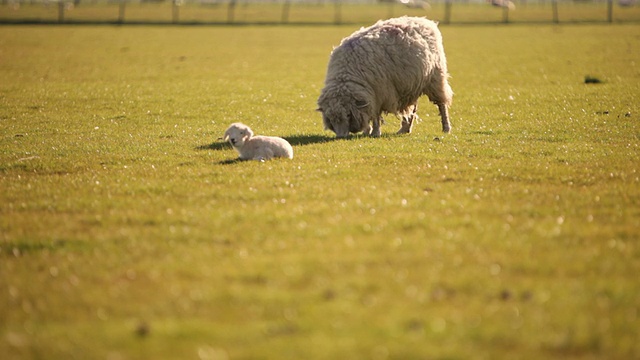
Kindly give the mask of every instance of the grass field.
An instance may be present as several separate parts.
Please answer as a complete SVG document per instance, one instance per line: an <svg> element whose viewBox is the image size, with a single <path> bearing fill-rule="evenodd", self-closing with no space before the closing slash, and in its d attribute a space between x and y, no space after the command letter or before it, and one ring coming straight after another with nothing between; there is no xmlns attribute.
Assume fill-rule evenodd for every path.
<svg viewBox="0 0 640 360"><path fill-rule="evenodd" d="M488 26L442 27L455 96L451 110L453 132L441 135L436 107L421 100L421 121L410 136L394 135L400 121L389 115L379 140L360 136L338 141L323 130L315 102L323 84L329 52L353 27L217 27L1 26L0 31L0 354L5 359L640 359L640 58L639 25L576 25L572 26ZM236 152L218 140L229 123L242 120L260 134L284 136L295 146L293 161L233 162ZM585 85L586 75L603 81Z"/></svg>

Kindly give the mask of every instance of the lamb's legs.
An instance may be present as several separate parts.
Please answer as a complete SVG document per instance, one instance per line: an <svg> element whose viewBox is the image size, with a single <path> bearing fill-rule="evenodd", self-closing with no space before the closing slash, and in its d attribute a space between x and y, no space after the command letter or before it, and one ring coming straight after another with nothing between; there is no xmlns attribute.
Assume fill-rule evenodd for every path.
<svg viewBox="0 0 640 360"><path fill-rule="evenodd" d="M264 161L272 159L274 157L274 153L272 149L267 148L265 149L259 149L255 154L253 158L253 160L264 162Z"/></svg>
<svg viewBox="0 0 640 360"><path fill-rule="evenodd" d="M406 113L402 115L401 126L400 130L398 130L397 134L406 134L411 133L414 121L417 117L417 103L415 104L410 106L410 107L414 108L408 112L410 113Z"/></svg>
<svg viewBox="0 0 640 360"><path fill-rule="evenodd" d="M447 105L443 104L444 103L439 103L438 106L442 121L442 128L444 133L449 133L451 129L451 127L449 119L449 114Z"/></svg>

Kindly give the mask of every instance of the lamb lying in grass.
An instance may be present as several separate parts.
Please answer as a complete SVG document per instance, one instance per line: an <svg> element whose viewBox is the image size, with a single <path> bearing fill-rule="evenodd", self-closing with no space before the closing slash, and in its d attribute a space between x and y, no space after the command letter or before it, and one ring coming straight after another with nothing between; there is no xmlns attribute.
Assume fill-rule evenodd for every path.
<svg viewBox="0 0 640 360"><path fill-rule="evenodd" d="M225 132L223 140L229 142L239 154L239 160L252 160L265 161L275 157L283 157L293 159L293 148L286 140L279 137L263 136L254 136L253 131L247 126L241 123L233 123Z"/></svg>

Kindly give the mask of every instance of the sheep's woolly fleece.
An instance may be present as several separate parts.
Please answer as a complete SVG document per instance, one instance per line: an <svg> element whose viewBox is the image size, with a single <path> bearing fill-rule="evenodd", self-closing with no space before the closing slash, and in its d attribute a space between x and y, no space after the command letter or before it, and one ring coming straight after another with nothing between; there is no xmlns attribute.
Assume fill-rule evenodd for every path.
<svg viewBox="0 0 640 360"><path fill-rule="evenodd" d="M342 40L341 44L332 51L329 62L324 87L318 100L319 109L322 113L325 128L334 131L338 137L344 137L351 133L363 132L373 136L380 136L380 126L382 113L393 113L402 117L402 126L398 133L410 133L415 119L418 99L423 94L439 107L443 132L450 132L450 125L448 109L452 101L453 92L448 83L449 76L441 34L435 22L419 17L401 17L377 22L371 27L363 28Z"/></svg>
<svg viewBox="0 0 640 360"><path fill-rule="evenodd" d="M271 159L275 157L280 157L293 159L293 149L289 142L282 138L269 136L254 136L253 132L248 126L241 123L233 123L225 132L223 140L228 141L239 154L239 159L244 160L254 160L263 161Z"/></svg>

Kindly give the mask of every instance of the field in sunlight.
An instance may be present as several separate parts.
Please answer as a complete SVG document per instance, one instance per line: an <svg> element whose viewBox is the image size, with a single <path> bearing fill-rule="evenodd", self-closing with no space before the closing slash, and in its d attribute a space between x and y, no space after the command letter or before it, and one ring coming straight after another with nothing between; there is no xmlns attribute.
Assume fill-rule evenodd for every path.
<svg viewBox="0 0 640 360"><path fill-rule="evenodd" d="M640 357L639 315L640 303L640 148L640 39L637 25L489 26L442 27L455 96L451 112L453 133L442 135L436 107L422 98L419 113L422 119L412 135L394 135L401 121L388 115L379 140L361 136L339 141L323 129L316 107L330 50L358 26L132 27L128 26L0 26L0 327L0 353L12 359L328 358L417 359L628 359ZM233 162L237 152L219 140L228 125L239 120L251 126L256 133L286 137L294 147L295 159L265 162ZM601 83L584 83L587 76Z"/></svg>

